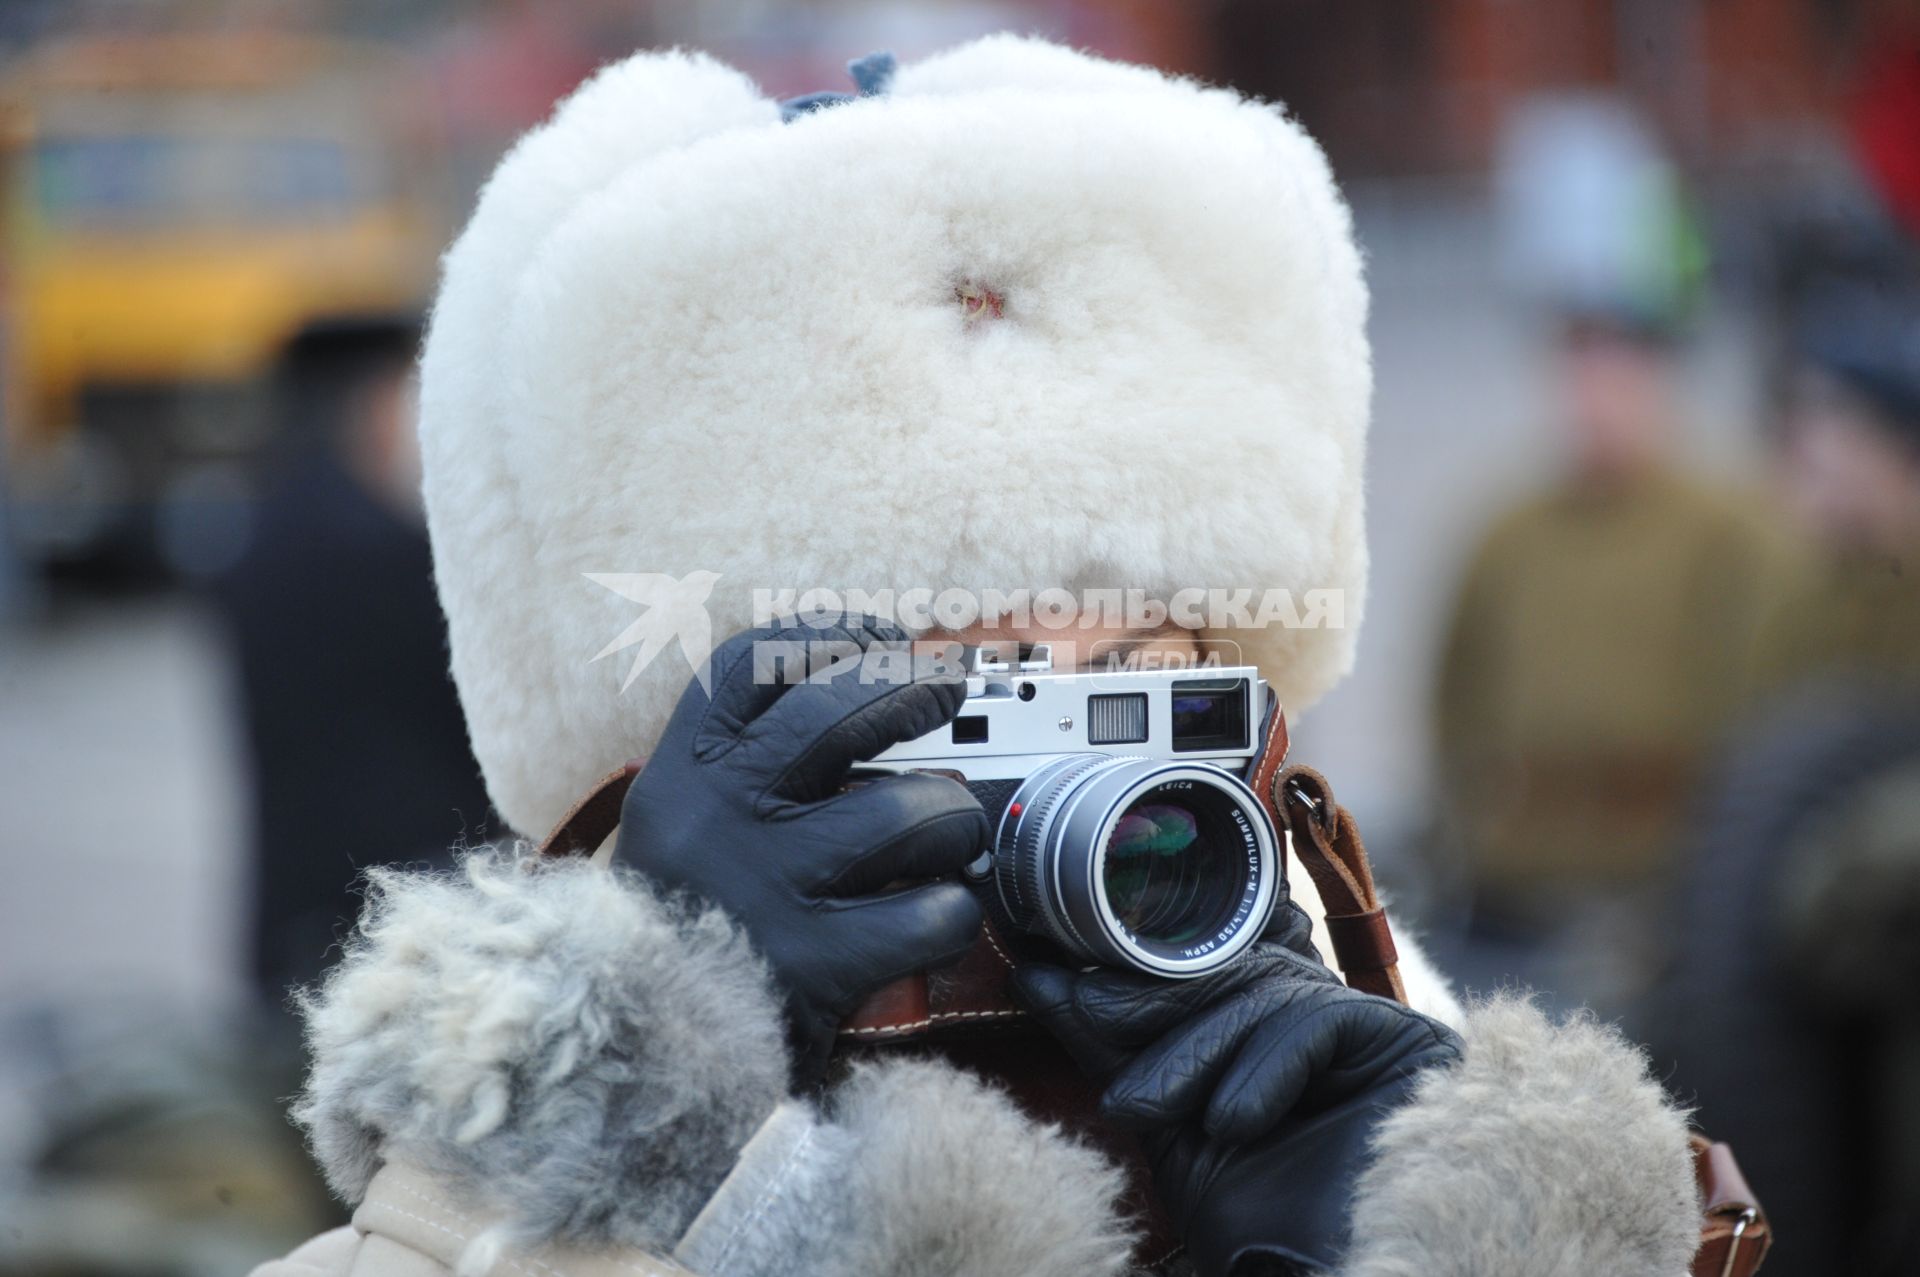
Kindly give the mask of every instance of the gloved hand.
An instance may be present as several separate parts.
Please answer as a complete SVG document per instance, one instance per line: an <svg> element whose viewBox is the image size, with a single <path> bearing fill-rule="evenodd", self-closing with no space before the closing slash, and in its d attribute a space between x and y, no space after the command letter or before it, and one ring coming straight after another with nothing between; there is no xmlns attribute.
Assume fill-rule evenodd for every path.
<svg viewBox="0 0 1920 1277"><path fill-rule="evenodd" d="M863 618L824 628L807 625L744 631L712 653L711 697L693 682L625 799L615 856L670 890L682 890L723 908L742 926L768 963L786 999L799 1083L810 1083L822 1073L840 1023L866 996L899 977L960 958L982 925L980 906L957 880L890 890L895 881L951 875L985 848L989 828L981 807L960 783L922 773L888 777L842 792L851 766L950 721L964 702L964 682L949 677L909 682L877 680L855 668L794 683L756 681L753 645L759 641L806 643L906 643L905 631Z"/></svg>
<svg viewBox="0 0 1920 1277"><path fill-rule="evenodd" d="M1316 1273L1334 1268L1347 1247L1349 1206L1375 1125L1411 1094L1420 1070L1459 1059L1462 1044L1453 1030L1392 1001L1351 990L1316 960L1305 914L1287 901L1261 943L1217 973L1183 982L1109 969L1080 973L1045 965L1028 965L1014 976L1018 996L1105 1089L1100 1110L1109 1120L1142 1134L1158 1191L1202 1277L1267 1273Z"/></svg>

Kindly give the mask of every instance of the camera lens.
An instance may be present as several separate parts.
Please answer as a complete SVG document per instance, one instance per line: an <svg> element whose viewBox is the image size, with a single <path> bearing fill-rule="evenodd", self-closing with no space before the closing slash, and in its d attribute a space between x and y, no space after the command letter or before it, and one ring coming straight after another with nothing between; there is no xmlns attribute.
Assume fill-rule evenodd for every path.
<svg viewBox="0 0 1920 1277"><path fill-rule="evenodd" d="M1245 843L1232 818L1232 799L1220 789L1187 789L1167 792L1149 791L1121 813L1107 844L1102 878L1109 906L1121 924L1146 941L1182 946L1220 926L1230 915L1245 877Z"/></svg>
<svg viewBox="0 0 1920 1277"><path fill-rule="evenodd" d="M1198 975L1222 965L1252 943L1266 923L1280 885L1275 833L1254 796L1236 776L1210 764L1080 754L1058 758L1026 779L1016 794L1018 818L1003 824L995 858L997 889L1011 921L1086 959L1176 977Z"/></svg>

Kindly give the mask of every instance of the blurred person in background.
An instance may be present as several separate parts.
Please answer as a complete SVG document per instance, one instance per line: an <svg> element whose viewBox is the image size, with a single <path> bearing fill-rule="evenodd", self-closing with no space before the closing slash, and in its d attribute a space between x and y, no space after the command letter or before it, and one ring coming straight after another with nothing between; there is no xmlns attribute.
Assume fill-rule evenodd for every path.
<svg viewBox="0 0 1920 1277"><path fill-rule="evenodd" d="M1818 549L1812 568L1782 597L1762 632L1755 707L1706 789L1675 911L1671 967L1649 1010L1646 1027L1679 1093L1698 1104L1701 1122L1738 1145L1781 1233L1770 1274L1907 1273L1920 1238L1920 1113L1911 1082L1920 1075L1920 1015L1910 991L1920 979L1920 564L1920 290L1898 256L1876 258L1867 271L1832 272L1803 288L1794 304L1795 349L1783 438L1783 496Z"/></svg>
<svg viewBox="0 0 1920 1277"><path fill-rule="evenodd" d="M353 884L367 866L410 860L445 863L454 844L483 830L488 807L446 667L445 638L419 500L413 362L420 332L417 319L383 317L311 328L286 351L279 379L288 438L249 547L215 592L232 637L253 782L252 975L262 996L277 1005L291 986L316 978L358 906Z"/></svg>
<svg viewBox="0 0 1920 1277"><path fill-rule="evenodd" d="M1665 882L1677 822L1706 756L1744 692L1745 663L1770 585L1770 549L1758 521L1740 502L1685 475L1673 459L1682 411L1676 393L1675 335L1669 317L1646 317L1624 309L1567 314L1555 358L1568 461L1560 479L1496 520L1472 554L1443 649L1438 685L1436 745L1445 828L1467 855L1476 886L1475 930L1528 951L1591 921L1605 933L1594 945L1613 975L1582 959L1577 972L1531 974L1549 986L1586 979L1588 986L1557 991L1596 998L1629 996L1651 947L1636 935L1653 913L1643 907Z"/></svg>
<svg viewBox="0 0 1920 1277"><path fill-rule="evenodd" d="M1682 358L1705 274L1706 254L1677 171L1650 127L1629 103L1607 95L1558 92L1523 102L1507 129L1495 173L1508 284L1537 312L1552 317L1557 338L1548 357L1558 473L1539 491L1496 517L1470 553L1439 656L1434 712L1440 832L1470 877L1469 983L1487 985L1517 977L1569 1002L1622 1010L1651 979L1657 947L1652 934L1682 812L1708 754L1745 692L1750 649L1767 598L1777 591L1776 543L1751 505L1688 474L1681 456L1687 413L1680 391Z"/></svg>
<svg viewBox="0 0 1920 1277"><path fill-rule="evenodd" d="M1780 1237L1766 1268L1777 1277L1908 1274L1920 1244L1920 1015L1911 992L1920 978L1920 537L1920 137L1920 36L1909 19L1882 22L1851 98L1852 148L1866 187L1858 201L1824 184L1820 206L1793 220L1774 255L1779 299L1780 504L1810 546L1811 558L1770 610L1757 644L1752 706L1704 789L1670 923L1672 953L1664 980L1645 1010L1644 1029L1677 1092L1697 1105L1700 1122L1741 1147L1746 1170L1765 1190Z"/></svg>
<svg viewBox="0 0 1920 1277"><path fill-rule="evenodd" d="M1920 683L1920 273L1909 263L1890 262L1869 278L1832 280L1816 285L1800 305L1797 323L1800 357L1785 426L1782 472L1785 498L1818 547L1817 567L1766 626L1759 659L1761 691L1780 691L1807 679L1845 677Z"/></svg>

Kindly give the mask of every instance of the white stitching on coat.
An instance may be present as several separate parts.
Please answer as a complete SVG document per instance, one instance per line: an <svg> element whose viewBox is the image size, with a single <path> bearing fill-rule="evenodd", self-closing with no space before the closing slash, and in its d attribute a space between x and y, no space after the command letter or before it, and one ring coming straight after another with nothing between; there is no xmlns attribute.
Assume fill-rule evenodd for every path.
<svg viewBox="0 0 1920 1277"><path fill-rule="evenodd" d="M725 1261L731 1258L734 1247L744 1231L764 1214L768 1207L782 1195L782 1185L797 1160L812 1141L818 1128L810 1124L782 1162L750 1212L737 1222L729 1232L714 1261L715 1269L723 1269Z"/></svg>

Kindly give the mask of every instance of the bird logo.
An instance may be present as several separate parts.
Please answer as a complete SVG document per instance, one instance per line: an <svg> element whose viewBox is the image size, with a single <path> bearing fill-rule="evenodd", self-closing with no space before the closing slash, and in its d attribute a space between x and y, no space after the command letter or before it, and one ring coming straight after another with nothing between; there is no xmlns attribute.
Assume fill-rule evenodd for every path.
<svg viewBox="0 0 1920 1277"><path fill-rule="evenodd" d="M709 571L694 571L679 579L660 573L584 573L587 579L643 607L643 612L590 660L597 661L631 647L639 646L620 687L624 693L653 660L675 639L703 689L710 693L711 620L705 605L720 574Z"/></svg>

